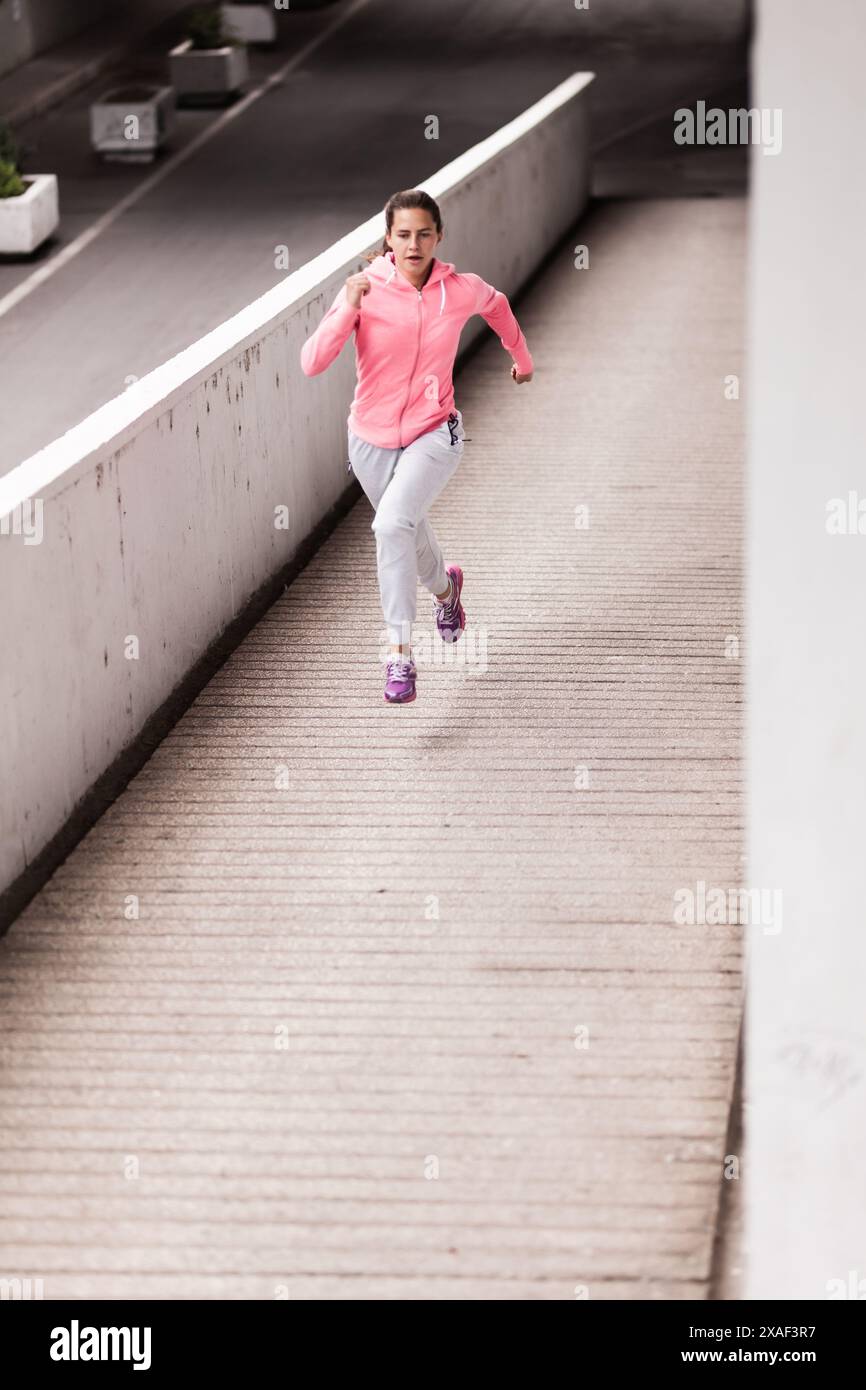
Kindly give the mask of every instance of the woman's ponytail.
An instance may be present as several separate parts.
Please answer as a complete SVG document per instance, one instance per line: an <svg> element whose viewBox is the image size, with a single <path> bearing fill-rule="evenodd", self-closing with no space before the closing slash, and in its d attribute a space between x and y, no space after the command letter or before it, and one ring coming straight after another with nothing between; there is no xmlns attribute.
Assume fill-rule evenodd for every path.
<svg viewBox="0 0 866 1390"><path fill-rule="evenodd" d="M386 239L383 239L382 247L378 250L375 250L366 254L365 259L369 264L380 256L386 255L390 249Z"/></svg>

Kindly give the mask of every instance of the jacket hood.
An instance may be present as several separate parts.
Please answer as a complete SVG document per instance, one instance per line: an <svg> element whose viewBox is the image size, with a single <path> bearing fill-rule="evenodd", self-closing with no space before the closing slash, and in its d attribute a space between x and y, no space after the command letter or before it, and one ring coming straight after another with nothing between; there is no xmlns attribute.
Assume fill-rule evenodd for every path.
<svg viewBox="0 0 866 1390"><path fill-rule="evenodd" d="M370 263L365 272L369 276L381 282L383 286L412 292L415 287L398 271L393 252L380 255ZM447 303L446 282L449 277L456 273L454 263L444 262L434 257L431 271L423 288L426 289L435 284L440 284L439 314L443 312Z"/></svg>

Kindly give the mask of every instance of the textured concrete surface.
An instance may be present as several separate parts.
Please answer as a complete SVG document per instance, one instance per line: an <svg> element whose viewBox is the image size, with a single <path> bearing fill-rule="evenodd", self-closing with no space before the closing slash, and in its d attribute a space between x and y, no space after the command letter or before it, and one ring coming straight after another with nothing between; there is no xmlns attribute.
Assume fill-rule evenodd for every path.
<svg viewBox="0 0 866 1390"><path fill-rule="evenodd" d="M724 398L724 377L741 372L743 200L667 200L602 204L574 232L590 248L591 269L576 271L567 246L518 307L538 368L533 384L516 389L495 339L474 358L457 389L469 437L462 467L433 513L448 556L464 565L469 629L451 662L419 621L419 701L404 710L383 705L373 539L364 499L227 662L125 792L32 901L0 947L3 1053L0 1272L45 1279L45 1297L704 1298L708 1288L741 1010L741 928L674 924L673 894L700 882L734 887L741 876L740 665L730 639L740 638L741 402Z"/></svg>

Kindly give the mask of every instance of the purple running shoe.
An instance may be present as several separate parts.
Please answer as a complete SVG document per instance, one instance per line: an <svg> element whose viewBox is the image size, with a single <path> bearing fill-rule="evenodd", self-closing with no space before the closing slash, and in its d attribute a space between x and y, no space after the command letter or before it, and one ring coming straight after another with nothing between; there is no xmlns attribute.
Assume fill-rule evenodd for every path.
<svg viewBox="0 0 866 1390"><path fill-rule="evenodd" d="M461 568L457 565L448 567L447 572L451 587L451 597L440 603L434 594L433 599L437 628L443 642L450 644L458 641L465 627L466 617L460 598L463 585L463 573Z"/></svg>
<svg viewBox="0 0 866 1390"><path fill-rule="evenodd" d="M416 666L411 657L394 656L388 660L384 698L386 702L404 704L416 699Z"/></svg>

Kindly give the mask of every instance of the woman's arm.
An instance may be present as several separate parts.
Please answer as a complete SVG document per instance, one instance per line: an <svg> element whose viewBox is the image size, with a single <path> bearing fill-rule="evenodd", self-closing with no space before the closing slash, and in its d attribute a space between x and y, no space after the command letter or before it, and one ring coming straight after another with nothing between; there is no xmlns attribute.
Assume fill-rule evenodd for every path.
<svg viewBox="0 0 866 1390"><path fill-rule="evenodd" d="M471 279L476 281L477 298L474 312L480 314L499 337L503 347L511 356L519 374L526 377L533 372L533 361L522 332L505 294L483 281L480 276L472 275Z"/></svg>
<svg viewBox="0 0 866 1390"><path fill-rule="evenodd" d="M359 309L350 303L347 296L347 288L344 284L338 293L332 305L315 331L304 343L300 358L302 369L308 377L323 372L336 358L358 323Z"/></svg>

